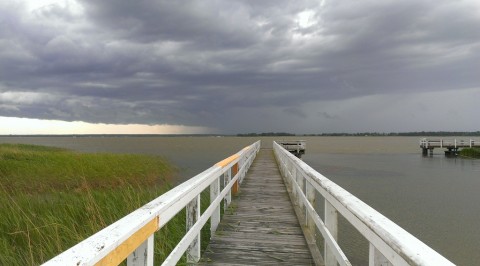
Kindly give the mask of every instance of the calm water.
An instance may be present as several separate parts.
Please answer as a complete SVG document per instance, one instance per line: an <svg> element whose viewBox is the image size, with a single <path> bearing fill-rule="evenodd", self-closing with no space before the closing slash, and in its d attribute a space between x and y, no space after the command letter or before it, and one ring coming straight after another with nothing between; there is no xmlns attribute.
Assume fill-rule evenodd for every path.
<svg viewBox="0 0 480 266"><path fill-rule="evenodd" d="M480 192L480 160L473 160L445 157L439 148L433 156L422 157L417 137L304 137L307 142L307 153L303 156L303 160L317 170L383 214L458 265L480 265ZM217 137L80 137L0 137L0 143L27 143L62 147L87 152L137 153L162 155L180 168L182 181L189 178L258 139L258 138ZM368 246L361 236L340 220L339 243L345 247L347 254L355 265L367 265ZM263 147L271 147L272 138L261 138Z"/></svg>

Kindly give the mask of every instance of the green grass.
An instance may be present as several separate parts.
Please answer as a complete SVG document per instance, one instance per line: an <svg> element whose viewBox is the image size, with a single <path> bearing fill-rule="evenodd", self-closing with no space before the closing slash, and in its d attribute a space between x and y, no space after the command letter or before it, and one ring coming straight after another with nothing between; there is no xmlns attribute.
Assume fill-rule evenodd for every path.
<svg viewBox="0 0 480 266"><path fill-rule="evenodd" d="M0 144L0 265L37 265L46 261L157 197L169 189L168 181L176 174L176 169L160 157L139 155L119 154L79 153L63 149L29 145L13 144ZM155 261L162 261L176 245L185 232L185 215L183 211L155 235ZM203 240L207 240L209 236L207 230L202 235ZM208 199L201 202L208 203Z"/></svg>
<svg viewBox="0 0 480 266"><path fill-rule="evenodd" d="M465 148L461 150L459 154L462 156L466 157L475 158L480 158L480 148Z"/></svg>

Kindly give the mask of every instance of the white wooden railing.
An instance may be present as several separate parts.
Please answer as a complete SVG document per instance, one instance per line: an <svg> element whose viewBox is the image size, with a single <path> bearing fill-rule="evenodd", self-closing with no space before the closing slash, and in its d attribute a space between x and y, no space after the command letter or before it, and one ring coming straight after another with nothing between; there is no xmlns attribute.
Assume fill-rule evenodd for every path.
<svg viewBox="0 0 480 266"><path fill-rule="evenodd" d="M370 242L369 255L369 265L446 265L455 265L409 233L381 214L342 188L331 181L291 154L274 141L273 146L275 155L281 172L292 193L294 204L299 206L305 216L304 220L308 232L314 234L317 228L324 240L324 256L325 265L351 265L347 258L337 243L337 235L338 231L337 218L339 213ZM324 200L324 221L315 209L316 193L321 193Z"/></svg>
<svg viewBox="0 0 480 266"><path fill-rule="evenodd" d="M57 265L117 265L127 258L127 265L153 265L154 234L174 217L179 212L186 208L186 218L187 230L184 236L165 260L162 265L175 265L186 252L188 263L198 262L200 258L200 231L210 218L211 232L215 232L220 220L220 207L223 200L225 209L230 205L231 195L237 193L247 171L260 148L260 141L257 142L245 148L169 191L102 230L45 263L46 266ZM204 212L200 213L200 195L208 186L210 190L210 204ZM222 191L219 183L223 178L224 182Z"/></svg>

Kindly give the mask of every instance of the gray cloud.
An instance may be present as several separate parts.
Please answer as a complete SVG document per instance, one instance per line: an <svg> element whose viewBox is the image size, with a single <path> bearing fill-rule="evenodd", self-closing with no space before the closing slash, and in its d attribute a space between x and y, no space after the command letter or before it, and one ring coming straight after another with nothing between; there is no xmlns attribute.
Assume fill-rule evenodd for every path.
<svg viewBox="0 0 480 266"><path fill-rule="evenodd" d="M84 1L77 3L72 0L61 4L53 4L32 10L16 1L5 1L0 4L0 116L8 116L110 123L176 124L216 128L223 132L254 131L263 127L268 117L270 128L284 131L315 130L304 125L300 128L285 128L280 116L285 115L293 120L315 121L310 119L336 120L329 110L302 110L309 103L350 100L373 95L409 94L480 88L480 48L480 5L475 1L318 1L204 1L196 3L181 1ZM241 114L251 114L252 110L258 111L256 119L249 119ZM367 117L371 109L360 108Z"/></svg>

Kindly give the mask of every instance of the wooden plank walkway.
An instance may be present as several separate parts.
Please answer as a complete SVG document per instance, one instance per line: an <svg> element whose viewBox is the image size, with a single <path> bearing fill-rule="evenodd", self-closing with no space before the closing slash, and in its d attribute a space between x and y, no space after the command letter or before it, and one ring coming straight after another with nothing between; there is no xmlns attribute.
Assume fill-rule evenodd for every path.
<svg viewBox="0 0 480 266"><path fill-rule="evenodd" d="M233 199L230 209L226 211L218 228L201 260L203 265L315 265L295 213L287 191L279 172L272 149L261 149L243 182L238 197Z"/></svg>

